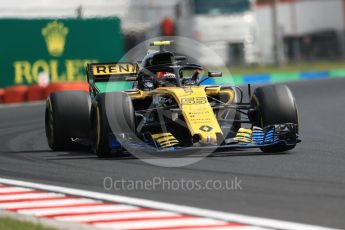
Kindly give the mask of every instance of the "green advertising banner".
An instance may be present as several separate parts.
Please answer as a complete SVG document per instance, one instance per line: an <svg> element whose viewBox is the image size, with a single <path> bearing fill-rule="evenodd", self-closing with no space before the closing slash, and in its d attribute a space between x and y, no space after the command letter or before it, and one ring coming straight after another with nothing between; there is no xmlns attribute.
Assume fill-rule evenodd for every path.
<svg viewBox="0 0 345 230"><path fill-rule="evenodd" d="M94 62L111 62L118 61L122 56L124 52L123 37L121 30L119 18L109 18L105 19L61 19L51 20L43 19L35 20L13 19L0 19L0 88L18 84L36 84L41 73L49 76L51 82L60 82L81 80L85 80L85 68L87 63Z"/></svg>

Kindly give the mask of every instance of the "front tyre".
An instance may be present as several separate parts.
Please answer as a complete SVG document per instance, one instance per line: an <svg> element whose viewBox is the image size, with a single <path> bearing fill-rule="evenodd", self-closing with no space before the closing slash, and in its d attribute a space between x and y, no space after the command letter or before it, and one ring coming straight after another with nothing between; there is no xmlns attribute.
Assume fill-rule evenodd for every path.
<svg viewBox="0 0 345 230"><path fill-rule="evenodd" d="M117 140L114 134L130 132L134 132L135 128L134 110L131 99L126 93L120 92L114 92L110 93L102 94L97 95L93 104L92 109L92 119L93 141L93 150L99 158L105 158L109 157L118 156L122 153L124 149L122 145Z"/></svg>
<svg viewBox="0 0 345 230"><path fill-rule="evenodd" d="M294 97L292 93L289 88L285 85L269 85L256 88L251 99L251 103L255 109L257 115L253 121L253 124L262 128L272 125L291 123L297 125L296 132L296 136L298 133L298 115L297 108ZM259 148L264 152L269 153L282 152L290 150L295 148L295 144L293 145L276 145Z"/></svg>

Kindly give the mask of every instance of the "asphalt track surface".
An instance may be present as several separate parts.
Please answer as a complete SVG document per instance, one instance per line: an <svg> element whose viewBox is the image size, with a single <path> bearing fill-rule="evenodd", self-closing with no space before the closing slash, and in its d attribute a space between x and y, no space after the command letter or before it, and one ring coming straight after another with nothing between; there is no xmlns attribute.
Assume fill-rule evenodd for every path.
<svg viewBox="0 0 345 230"><path fill-rule="evenodd" d="M345 79L334 79L330 80L317 80L288 83L296 98L299 109L301 138L303 142L294 150L287 154L265 155L256 150L238 152L218 153L189 166L174 168L154 166L132 157L124 157L120 159L99 159L90 152L52 152L47 146L44 130L44 104L0 108L0 177L29 181L129 196L229 212L338 228L345 228L345 145L344 141L345 133L344 121L345 107ZM233 190L214 190L164 189L160 186L149 190L106 190L103 185L105 176L117 180L133 181L146 180L152 181L156 176L168 180L197 180L203 183L209 180L228 181L237 177L241 182L241 189Z"/></svg>

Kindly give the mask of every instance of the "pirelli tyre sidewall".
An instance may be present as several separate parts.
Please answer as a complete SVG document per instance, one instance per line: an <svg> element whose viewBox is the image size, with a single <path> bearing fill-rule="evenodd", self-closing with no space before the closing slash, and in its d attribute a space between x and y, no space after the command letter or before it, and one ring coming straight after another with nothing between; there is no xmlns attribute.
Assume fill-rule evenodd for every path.
<svg viewBox="0 0 345 230"><path fill-rule="evenodd" d="M91 125L90 122L90 115L91 101L88 93L81 91L63 91L61 92L57 92L50 94L46 101L45 120L45 128L48 144L51 149L55 151L66 150L76 150L81 146L72 142L72 138L89 138Z"/></svg>
<svg viewBox="0 0 345 230"><path fill-rule="evenodd" d="M116 140L115 133L121 133L126 131L132 133L135 131L135 126L134 111L133 106L131 100L127 94L122 92L113 92L109 93L105 93L97 95L93 103L92 110L92 116L93 150L99 158L109 157L120 156L124 149L123 146L114 149L113 150L111 140Z"/></svg>
<svg viewBox="0 0 345 230"><path fill-rule="evenodd" d="M252 121L254 125L258 126L263 128L269 125L281 124L288 123L293 123L297 125L297 128L299 122L298 117L297 106L293 95L289 88L285 85L269 85L256 88L251 99L252 105L256 108L257 112L256 118ZM267 152L283 152L294 148L296 146L292 146L278 145L280 146L265 147L261 148L262 151Z"/></svg>

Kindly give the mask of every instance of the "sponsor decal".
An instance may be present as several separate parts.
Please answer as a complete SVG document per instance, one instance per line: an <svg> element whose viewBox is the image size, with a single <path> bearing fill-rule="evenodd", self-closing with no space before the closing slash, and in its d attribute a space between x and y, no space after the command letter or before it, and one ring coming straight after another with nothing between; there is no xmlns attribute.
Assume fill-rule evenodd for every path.
<svg viewBox="0 0 345 230"><path fill-rule="evenodd" d="M213 128L207 125L204 125L202 126L198 129L204 132L211 132L209 131L213 130Z"/></svg>
<svg viewBox="0 0 345 230"><path fill-rule="evenodd" d="M61 57L64 53L67 40L67 36L69 32L69 28L67 27L61 22L55 20L46 24L46 26L41 29L41 34L44 39L48 53L53 59L48 60L44 59L39 59L33 62L22 60L13 62L14 74L14 80L15 84L20 84L27 83L31 84L37 82L40 75L44 74L49 76L51 82L60 82L80 80L85 80L85 75L84 70L87 64L87 63L98 62L98 60L92 59L66 59L62 62L58 59L54 59Z"/></svg>
<svg viewBox="0 0 345 230"><path fill-rule="evenodd" d="M86 81L86 65L89 63L95 63L119 60L123 54L123 42L119 18L106 19L108 20L94 19L61 19L57 20L37 19L32 20L10 19L0 19L0 29L7 32L1 36L2 46L2 53L6 53L6 58L0 64L0 76L3 80L0 83L0 87L4 87L17 84L34 84L39 82L40 76L48 76L49 82ZM132 71L133 67L124 65L120 67L120 71ZM101 35L94 31L102 31Z"/></svg>
<svg viewBox="0 0 345 230"><path fill-rule="evenodd" d="M94 76L107 75L117 75L132 74L136 74L137 72L137 66L136 64L128 63L120 63L116 64L101 64L93 65L92 68L92 72Z"/></svg>
<svg viewBox="0 0 345 230"><path fill-rule="evenodd" d="M32 63L28 61L16 61L13 63L14 73L14 78L15 84L20 84L27 83L31 84L37 82L39 74L43 72L49 74L50 78L50 82L59 82L79 80L85 80L84 70L87 63L97 62L97 60L87 59L68 59L61 63L58 59L52 59L48 61L43 59L40 59ZM63 69L62 71L59 69Z"/></svg>
<svg viewBox="0 0 345 230"><path fill-rule="evenodd" d="M207 98L205 97L183 97L185 98L181 98L181 104L184 105L200 104L206 104L207 102Z"/></svg>
<svg viewBox="0 0 345 230"><path fill-rule="evenodd" d="M62 55L64 51L66 37L68 33L68 28L64 26L63 22L54 21L49 23L48 22L47 26L42 29L42 34L44 37L49 54L54 57L58 57Z"/></svg>

